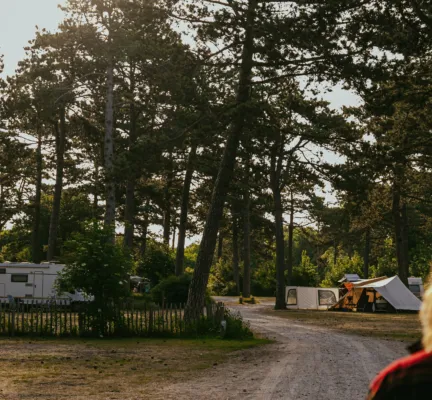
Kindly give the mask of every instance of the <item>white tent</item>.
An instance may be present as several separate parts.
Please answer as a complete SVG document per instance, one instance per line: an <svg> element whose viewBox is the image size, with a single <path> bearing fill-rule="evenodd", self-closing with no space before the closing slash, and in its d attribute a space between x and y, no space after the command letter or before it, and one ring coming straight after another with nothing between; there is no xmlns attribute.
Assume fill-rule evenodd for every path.
<svg viewBox="0 0 432 400"><path fill-rule="evenodd" d="M398 276L395 276L391 278L386 278L377 281L373 279L369 281L367 280L358 282L353 284L353 288L357 288L374 289L389 303L397 310L419 311L421 306L421 302L402 282Z"/></svg>
<svg viewBox="0 0 432 400"><path fill-rule="evenodd" d="M322 288L304 287L288 286L286 289L286 301L288 309L305 309L326 310L330 307L338 302L339 298L339 288Z"/></svg>

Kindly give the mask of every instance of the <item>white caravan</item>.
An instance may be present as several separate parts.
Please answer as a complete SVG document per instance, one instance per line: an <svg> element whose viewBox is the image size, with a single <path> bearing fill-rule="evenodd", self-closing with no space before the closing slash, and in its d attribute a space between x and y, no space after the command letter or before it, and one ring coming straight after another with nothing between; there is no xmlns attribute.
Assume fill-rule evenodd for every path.
<svg viewBox="0 0 432 400"><path fill-rule="evenodd" d="M423 298L424 292L424 287L422 278L414 277L409 277L408 280L409 288L412 293L421 300Z"/></svg>
<svg viewBox="0 0 432 400"><path fill-rule="evenodd" d="M326 310L335 304L339 301L339 288L324 288L302 287L288 286L286 289L286 301L288 309L303 309Z"/></svg>
<svg viewBox="0 0 432 400"><path fill-rule="evenodd" d="M57 302L64 301L70 302L77 301L86 301L84 296L81 292L69 293L63 293L58 297L55 287L55 283L59 273L63 270L64 265L49 263L36 264L30 263L15 263L8 262L4 263L0 263L0 303L9 302L11 297L25 303L43 303L49 301L53 301Z"/></svg>

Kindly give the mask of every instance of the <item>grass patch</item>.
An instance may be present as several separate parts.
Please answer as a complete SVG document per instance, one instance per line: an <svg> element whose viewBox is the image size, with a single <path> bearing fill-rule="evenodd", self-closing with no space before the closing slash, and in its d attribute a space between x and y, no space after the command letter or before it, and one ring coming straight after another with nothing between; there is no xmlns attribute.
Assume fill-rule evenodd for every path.
<svg viewBox="0 0 432 400"><path fill-rule="evenodd" d="M0 384L1 393L8 398L44 398L61 399L67 398L96 400L140 398L150 390L159 386L195 378L205 370L226 361L234 352L247 349L269 343L269 341L260 339L236 340L223 340L212 338L188 339L119 339L96 340L68 339L51 340L45 339L22 339L0 339L2 350L0 357L0 370L3 378Z"/></svg>
<svg viewBox="0 0 432 400"><path fill-rule="evenodd" d="M418 314L393 314L341 312L320 311L306 310L284 310L280 311L270 310L264 310L266 314L283 318L306 325L324 327L337 330L345 333L349 333L364 336L406 341L414 341L421 339L421 327Z"/></svg>

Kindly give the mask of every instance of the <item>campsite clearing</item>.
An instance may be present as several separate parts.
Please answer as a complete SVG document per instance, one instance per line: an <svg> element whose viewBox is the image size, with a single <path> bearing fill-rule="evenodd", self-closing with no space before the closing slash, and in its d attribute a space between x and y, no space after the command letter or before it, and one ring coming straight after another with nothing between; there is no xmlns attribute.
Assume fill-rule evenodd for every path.
<svg viewBox="0 0 432 400"><path fill-rule="evenodd" d="M102 341L94 340L42 340L22 339L18 340L4 339L1 342L0 371L2 378L0 385L0 399L56 399L73 398L77 400L134 399L152 398L151 394L157 391L162 386L200 377L207 369L225 361L228 357L235 358L238 350L242 350L268 343L264 340L236 341L226 341L214 339L186 340L141 339L111 340Z"/></svg>
<svg viewBox="0 0 432 400"><path fill-rule="evenodd" d="M342 332L364 336L408 341L411 342L421 338L421 327L418 314L407 314L401 313L397 314L348 312L324 311L306 310L291 310L277 311L267 308L261 311L268 315L275 316L289 320L295 323L300 323L303 325L309 325L323 327L337 330Z"/></svg>

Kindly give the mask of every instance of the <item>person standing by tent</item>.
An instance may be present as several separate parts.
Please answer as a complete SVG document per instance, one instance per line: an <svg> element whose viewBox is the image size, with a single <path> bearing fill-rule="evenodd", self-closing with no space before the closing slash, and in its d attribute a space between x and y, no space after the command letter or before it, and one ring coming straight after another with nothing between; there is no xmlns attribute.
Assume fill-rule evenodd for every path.
<svg viewBox="0 0 432 400"><path fill-rule="evenodd" d="M405 358L398 360L383 370L375 379L371 384L367 400L420 400L432 398L432 284L431 287L427 290L421 310L420 315L423 331L423 349Z"/></svg>

